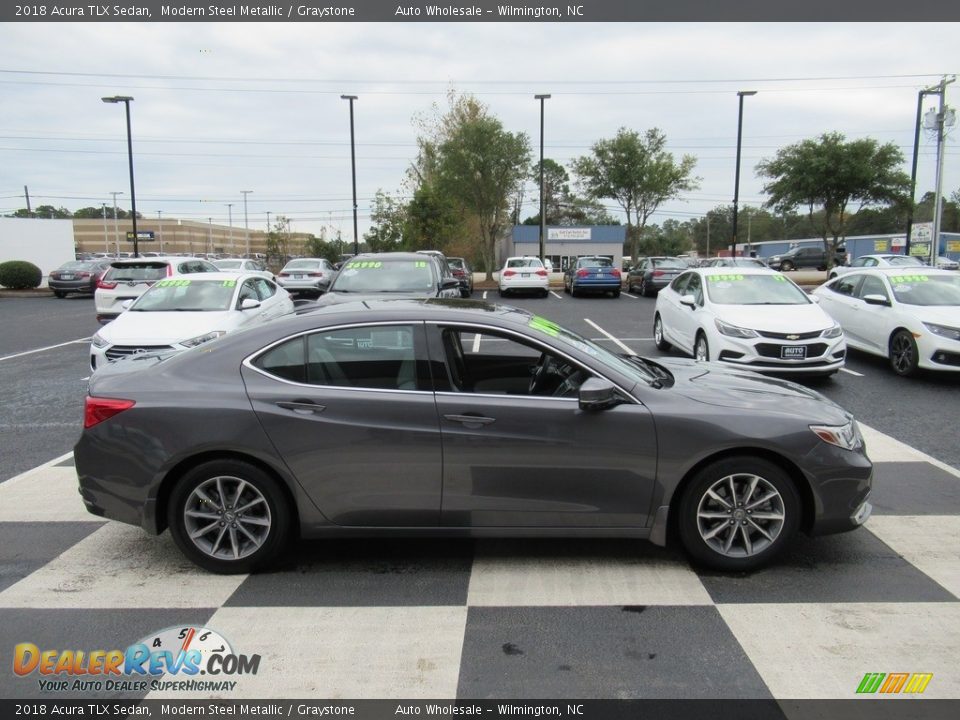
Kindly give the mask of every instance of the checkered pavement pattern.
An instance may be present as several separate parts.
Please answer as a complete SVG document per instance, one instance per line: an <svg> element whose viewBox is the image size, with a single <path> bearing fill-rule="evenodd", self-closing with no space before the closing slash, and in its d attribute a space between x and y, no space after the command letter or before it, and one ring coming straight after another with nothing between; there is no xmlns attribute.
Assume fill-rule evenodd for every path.
<svg viewBox="0 0 960 720"><path fill-rule="evenodd" d="M137 528L89 516L78 497L72 458L65 457L0 484L0 698L43 698L35 675L22 679L11 672L13 646L21 641L58 649L122 649L155 631L178 625L207 626L227 638L236 652L262 655L259 674L242 677L226 698L607 698L850 699L866 672L933 672L923 697L960 699L960 472L885 435L864 427L869 453L875 463L874 514L863 530L813 540L802 535L774 567L747 576L698 572L677 552L630 540L395 540L298 542L274 571L248 576L217 576L200 571L179 554L168 534L152 538Z"/></svg>

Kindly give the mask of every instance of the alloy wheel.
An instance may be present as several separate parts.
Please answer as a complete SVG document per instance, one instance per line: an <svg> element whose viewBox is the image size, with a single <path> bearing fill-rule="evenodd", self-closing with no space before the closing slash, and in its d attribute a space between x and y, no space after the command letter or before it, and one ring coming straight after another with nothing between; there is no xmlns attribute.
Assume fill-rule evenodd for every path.
<svg viewBox="0 0 960 720"><path fill-rule="evenodd" d="M265 497L255 486L241 478L230 476L215 476L195 487L188 497L183 510L184 527L191 542L202 552L210 557L222 560L239 560L254 554L269 537L272 526L272 520L269 506Z"/></svg>
<svg viewBox="0 0 960 720"><path fill-rule="evenodd" d="M713 483L702 496L697 508L697 528L704 543L714 551L726 557L741 558L751 557L762 553L774 543L785 525L786 513L783 498L774 485L759 475L748 473L738 473L725 476Z"/></svg>

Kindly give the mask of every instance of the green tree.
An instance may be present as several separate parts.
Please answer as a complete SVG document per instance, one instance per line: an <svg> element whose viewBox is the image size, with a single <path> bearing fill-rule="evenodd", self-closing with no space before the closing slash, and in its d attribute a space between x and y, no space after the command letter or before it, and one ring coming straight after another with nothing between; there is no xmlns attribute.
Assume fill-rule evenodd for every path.
<svg viewBox="0 0 960 720"><path fill-rule="evenodd" d="M497 241L511 221L511 201L526 176L530 160L529 140L525 134L508 132L496 117L491 115L487 107L468 94L460 97L451 94L449 108L429 135L419 139L421 150L418 171L430 189L431 199L439 201L440 208L447 203L476 219L476 225L479 236L479 253L490 281L495 262Z"/></svg>
<svg viewBox="0 0 960 720"><path fill-rule="evenodd" d="M803 206L822 240L829 264L845 237L850 213L872 205L905 205L908 201L909 177L899 169L903 162L902 152L891 142L880 146L876 140L866 138L847 142L841 133L826 133L815 139L808 139L781 149L775 158L762 161L757 167L757 172L770 180L764 185L764 192L771 197L765 206L786 212Z"/></svg>
<svg viewBox="0 0 960 720"><path fill-rule="evenodd" d="M698 188L700 180L691 174L696 163L694 156L685 155L676 163L672 154L665 150L666 137L657 127L646 131L642 136L637 131L620 128L614 138L601 140L593 144L590 154L573 160L573 169L580 185L592 199L610 198L617 202L627 215L627 236L630 240L631 258L635 263L639 254L640 241L649 218L665 201L678 197L684 192Z"/></svg>
<svg viewBox="0 0 960 720"><path fill-rule="evenodd" d="M371 209L371 227L364 235L364 240L370 251L375 252L387 252L399 249L403 238L403 232L406 219L406 208L388 193L378 188Z"/></svg>
<svg viewBox="0 0 960 720"><path fill-rule="evenodd" d="M403 247L408 250L435 249L444 251L457 235L462 225L462 217L450 196L437 188L435 184L422 186L415 191L413 197L405 210L405 216L402 229Z"/></svg>
<svg viewBox="0 0 960 720"><path fill-rule="evenodd" d="M569 175L564 167L555 161L544 158L544 193L546 212L546 225L557 226L602 225L619 225L619 221L615 218L596 200L579 196L571 191ZM538 198L536 214L525 219L523 225L540 225L539 200ZM531 180L539 187L539 161L531 168Z"/></svg>

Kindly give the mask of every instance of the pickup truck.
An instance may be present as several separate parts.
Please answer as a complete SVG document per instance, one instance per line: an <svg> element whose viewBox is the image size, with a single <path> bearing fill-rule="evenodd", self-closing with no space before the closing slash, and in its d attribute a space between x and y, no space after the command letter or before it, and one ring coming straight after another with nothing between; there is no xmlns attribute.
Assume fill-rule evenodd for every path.
<svg viewBox="0 0 960 720"><path fill-rule="evenodd" d="M827 270L826 254L821 247L806 246L794 248L784 253L771 256L765 260L770 268L781 271L787 271L804 268L813 268L823 271ZM846 261L846 250L841 246L834 257L833 265L844 265Z"/></svg>

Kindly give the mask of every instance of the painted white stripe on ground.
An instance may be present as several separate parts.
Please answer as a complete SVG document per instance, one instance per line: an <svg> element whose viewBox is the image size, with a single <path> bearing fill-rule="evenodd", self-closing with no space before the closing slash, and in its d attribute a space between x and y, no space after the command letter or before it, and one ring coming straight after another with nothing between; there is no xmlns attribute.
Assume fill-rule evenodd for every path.
<svg viewBox="0 0 960 720"><path fill-rule="evenodd" d="M850 370L846 368L840 368L841 371L855 376L858 377L864 377L864 375L860 373Z"/></svg>
<svg viewBox="0 0 960 720"><path fill-rule="evenodd" d="M551 290L550 293L551 294L558 299L563 299L563 296Z"/></svg>
<svg viewBox="0 0 960 720"><path fill-rule="evenodd" d="M472 353L478 353L480 348L480 344L482 335L478 333L474 337L472 348Z"/></svg>
<svg viewBox="0 0 960 720"><path fill-rule="evenodd" d="M89 342L92 338L86 337L54 345L0 357L0 361L12 359L20 357L66 346L72 344Z"/></svg>
<svg viewBox="0 0 960 720"><path fill-rule="evenodd" d="M622 294L633 299L639 299L639 296L634 295L626 292L623 292Z"/></svg>
<svg viewBox="0 0 960 720"><path fill-rule="evenodd" d="M68 458L72 457L73 452L71 451L17 475L4 482L2 486L8 487L25 479L45 469L64 461Z"/></svg>
<svg viewBox="0 0 960 720"><path fill-rule="evenodd" d="M488 291L484 291L482 297L482 299L486 300L488 295Z"/></svg>
<svg viewBox="0 0 960 720"><path fill-rule="evenodd" d="M627 353L634 356L636 353L614 336L589 319L584 317L584 321L585 321L608 338L614 342Z"/></svg>

